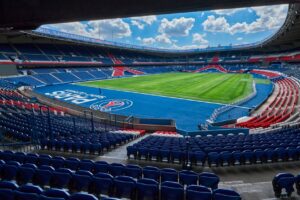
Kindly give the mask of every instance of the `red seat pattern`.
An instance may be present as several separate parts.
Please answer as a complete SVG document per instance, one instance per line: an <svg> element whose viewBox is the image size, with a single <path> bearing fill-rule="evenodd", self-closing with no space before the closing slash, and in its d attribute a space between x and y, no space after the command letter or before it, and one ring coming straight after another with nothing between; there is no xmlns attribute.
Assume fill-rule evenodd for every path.
<svg viewBox="0 0 300 200"><path fill-rule="evenodd" d="M120 60L115 57L111 54L109 54L109 56L114 64L119 65L121 66L117 66L113 67L113 71L112 76L115 77L124 76L126 71L131 73L135 75L139 75L144 74L144 72L129 68L129 67L122 66L124 63Z"/></svg>
<svg viewBox="0 0 300 200"><path fill-rule="evenodd" d="M277 72L273 71L261 70L254 69L256 70L252 70L251 72L257 74L263 75L269 77L267 78L272 78L279 77L281 74Z"/></svg>
<svg viewBox="0 0 300 200"><path fill-rule="evenodd" d="M295 107L297 106L298 102L299 91L297 86L295 82L290 79L286 78L279 81L275 83L278 85L279 91L278 93L274 99L268 106L268 107L257 116L252 118L248 121L236 124L238 127L253 128L258 128L260 127L265 128L269 127L273 124L276 124L284 121L288 119L295 111Z"/></svg>
<svg viewBox="0 0 300 200"><path fill-rule="evenodd" d="M196 73L204 71L210 69L215 69L221 72L227 73L228 71L226 69L219 65L209 65L207 66L206 66L195 71L194 72Z"/></svg>

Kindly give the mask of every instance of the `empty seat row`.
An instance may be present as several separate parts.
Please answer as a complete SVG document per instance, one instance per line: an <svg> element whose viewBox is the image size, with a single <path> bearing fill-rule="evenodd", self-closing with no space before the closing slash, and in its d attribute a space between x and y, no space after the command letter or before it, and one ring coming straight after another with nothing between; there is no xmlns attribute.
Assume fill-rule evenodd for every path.
<svg viewBox="0 0 300 200"><path fill-rule="evenodd" d="M86 171L92 174L103 173L108 174L113 177L118 176L128 176L135 179L148 178L160 182L170 181L182 183L184 185L189 185L193 184L198 185L203 185L215 189L218 187L219 177L212 173L204 172L199 174L195 172L186 170L180 171L170 168L159 169L159 168L151 166L147 166L143 168L137 165L128 164L126 166L119 163L115 163L109 164L104 161L98 161L94 162L90 160L80 160L76 158L68 158L66 159L62 157L56 156L52 158L48 155L41 155L38 157L32 156L37 154L31 154L26 157L24 153L18 152L14 154L10 152L2 152L2 155L0 152L0 158L3 158L0 170L2 171L2 177L7 177L4 179L14 179L17 174L18 167L23 170L21 174L25 175L26 173L22 174L24 170L30 173L32 178L35 169L40 168L50 171L65 169L75 172L80 171ZM45 172L47 176L50 172ZM38 177L43 177L41 173ZM22 165L18 162L25 163Z"/></svg>
<svg viewBox="0 0 300 200"><path fill-rule="evenodd" d="M240 195L236 192L232 190L218 189L213 190L204 186L190 185L185 188L179 183L167 181L159 185L159 183L150 179L141 179L137 181L125 176L121 177L117 177L114 182L115 188L111 189L109 183L103 179L98 181L103 187L93 186L94 190L88 192L93 192L93 194L81 193L74 193L70 196L70 192L64 189L57 188L43 189L37 185L27 184L20 186L13 182L5 181L0 181L0 199L11 200L9 199L24 200L33 200L37 199L46 200L61 200L76 199L85 200L83 199L92 200L97 200L96 195L106 200L114 198L103 198L103 194L111 196L116 196L122 198L128 198L133 200L137 199L138 200L184 200L182 199L191 200L237 200L241 199ZM12 191L18 192L22 192L23 196L22 197Z"/></svg>
<svg viewBox="0 0 300 200"><path fill-rule="evenodd" d="M241 164L251 164L272 162L296 160L299 160L300 156L300 135L299 129L294 128L290 128L266 134L236 135L220 136L180 138L157 136L150 136L144 139L139 142L127 147L127 154L128 158L141 159L153 161L180 163L187 161L197 165L205 165L207 162L209 166L214 165L219 166Z"/></svg>
<svg viewBox="0 0 300 200"><path fill-rule="evenodd" d="M0 199L7 200L98 200L98 198L94 195L82 192L76 193L70 195L68 191L60 189L55 188L51 189L46 189L44 190L38 186L29 184L21 186L19 186L16 184L12 182L4 181L0 181ZM101 200L103 199L108 200L118 200L114 198L101 198Z"/></svg>

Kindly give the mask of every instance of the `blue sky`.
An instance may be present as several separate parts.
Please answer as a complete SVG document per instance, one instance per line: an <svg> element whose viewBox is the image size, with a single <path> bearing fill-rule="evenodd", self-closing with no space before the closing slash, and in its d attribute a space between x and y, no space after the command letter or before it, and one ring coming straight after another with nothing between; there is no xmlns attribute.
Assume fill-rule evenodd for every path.
<svg viewBox="0 0 300 200"><path fill-rule="evenodd" d="M105 20L76 22L60 24L44 25L45 27L62 31L110 41L145 46L169 49L194 49L218 46L219 45L224 46L253 43L264 39L275 33L281 26L284 22L288 11L288 5L277 5L275 6L257 7L197 12L171 14L165 15L155 15L140 17Z"/></svg>

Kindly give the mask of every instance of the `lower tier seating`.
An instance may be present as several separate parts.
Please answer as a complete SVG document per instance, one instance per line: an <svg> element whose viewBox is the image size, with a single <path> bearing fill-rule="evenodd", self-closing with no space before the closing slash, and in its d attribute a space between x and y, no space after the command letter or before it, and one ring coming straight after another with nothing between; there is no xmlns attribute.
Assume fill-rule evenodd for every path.
<svg viewBox="0 0 300 200"><path fill-rule="evenodd" d="M118 163L109 164L103 161L81 160L74 158L52 157L48 155L27 154L26 153L5 151L0 153L0 174L1 178L0 185L0 199L37 199L47 197L66 199L73 199L80 194L82 194L80 199L96 199L102 195L124 198L143 200L145 199L180 200L212 199L224 200L225 197L229 200L241 199L238 193L231 190L218 189L219 177L212 173L204 172L199 174L195 172L184 170L179 172L174 169L167 168L163 169L148 166L143 168L137 165L129 165L125 166ZM15 197L19 191L27 194L22 197ZM30 197L26 198L28 192ZM84 194L77 192L87 192Z"/></svg>

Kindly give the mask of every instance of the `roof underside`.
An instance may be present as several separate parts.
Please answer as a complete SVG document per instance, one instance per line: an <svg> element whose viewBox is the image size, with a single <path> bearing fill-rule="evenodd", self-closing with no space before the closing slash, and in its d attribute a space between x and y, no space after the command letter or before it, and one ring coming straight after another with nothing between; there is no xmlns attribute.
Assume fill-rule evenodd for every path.
<svg viewBox="0 0 300 200"><path fill-rule="evenodd" d="M0 0L0 28L5 29L13 28L18 30L25 29L34 29L43 24L58 23L76 21L91 20L100 19L119 18L134 16L139 16L155 14L161 14L194 11L244 7L267 5L286 3L292 3L299 2L299 0L221 0L211 0L207 1L201 0L133 0L87 0L20 0L16 1L8 0Z"/></svg>

